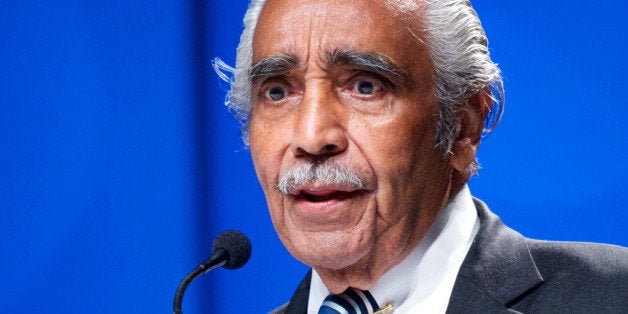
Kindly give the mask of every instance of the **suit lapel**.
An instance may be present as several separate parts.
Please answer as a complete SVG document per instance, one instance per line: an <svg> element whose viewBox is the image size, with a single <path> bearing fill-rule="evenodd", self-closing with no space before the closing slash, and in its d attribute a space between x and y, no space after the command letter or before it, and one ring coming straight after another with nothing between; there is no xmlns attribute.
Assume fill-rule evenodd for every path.
<svg viewBox="0 0 628 314"><path fill-rule="evenodd" d="M476 199L475 204L482 224L460 270L453 289L448 308L448 312L452 313L465 312L512 312L508 307L529 290L541 284L543 280L526 245L525 238L513 230L503 225L500 219L488 210L485 204Z"/></svg>
<svg viewBox="0 0 628 314"><path fill-rule="evenodd" d="M311 279L312 271L310 270L302 281L293 295L284 313L287 314L302 314L307 313L308 304L309 300L309 294Z"/></svg>

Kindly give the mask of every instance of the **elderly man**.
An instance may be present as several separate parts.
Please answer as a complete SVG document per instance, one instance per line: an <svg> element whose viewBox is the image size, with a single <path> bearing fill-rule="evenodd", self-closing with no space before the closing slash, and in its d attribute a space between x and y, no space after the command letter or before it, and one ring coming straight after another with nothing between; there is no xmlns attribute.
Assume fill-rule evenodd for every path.
<svg viewBox="0 0 628 314"><path fill-rule="evenodd" d="M503 92L499 69L490 59L485 34L471 5L464 0L361 0L253 0L247 12L235 70L218 61L217 67L235 72L227 103L244 122L244 136L250 148L256 172L264 192L275 229L286 248L295 258L312 267L297 289L291 301L276 312L295 313L351 313L536 312L627 312L628 252L623 248L599 245L531 241L503 225L482 201L473 199L465 182L478 170L475 156L483 133L492 130L502 113Z"/></svg>

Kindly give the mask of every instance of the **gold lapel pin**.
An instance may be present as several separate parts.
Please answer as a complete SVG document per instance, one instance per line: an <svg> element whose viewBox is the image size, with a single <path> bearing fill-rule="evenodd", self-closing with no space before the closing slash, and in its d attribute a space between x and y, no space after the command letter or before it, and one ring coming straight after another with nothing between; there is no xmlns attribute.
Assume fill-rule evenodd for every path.
<svg viewBox="0 0 628 314"><path fill-rule="evenodd" d="M394 310L394 305L391 303L389 303L385 306L380 308L373 313L374 314L379 314L392 313Z"/></svg>

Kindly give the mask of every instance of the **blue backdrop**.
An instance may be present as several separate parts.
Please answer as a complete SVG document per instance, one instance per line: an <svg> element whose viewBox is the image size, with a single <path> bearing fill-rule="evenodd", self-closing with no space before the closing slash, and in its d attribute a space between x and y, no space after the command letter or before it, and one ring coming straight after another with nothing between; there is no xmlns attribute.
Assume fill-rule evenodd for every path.
<svg viewBox="0 0 628 314"><path fill-rule="evenodd" d="M0 210L0 268L2 313L170 313L175 288L183 276L210 253L212 239L223 229L240 229L250 236L254 248L251 262L237 272L219 269L192 283L184 301L184 313L264 313L287 300L307 268L290 257L275 236L248 152L240 142L238 125L222 105L226 88L211 71L210 59L220 57L232 64L247 1L104 1L0 1ZM628 246L625 228L626 164L627 142L624 128L628 120L626 67L628 2L622 1L584 2L516 1L486 0L474 1L488 34L493 56L503 70L507 94L506 111L501 125L482 145L479 158L484 169L470 183L473 193L485 200L506 223L532 238L605 242Z"/></svg>

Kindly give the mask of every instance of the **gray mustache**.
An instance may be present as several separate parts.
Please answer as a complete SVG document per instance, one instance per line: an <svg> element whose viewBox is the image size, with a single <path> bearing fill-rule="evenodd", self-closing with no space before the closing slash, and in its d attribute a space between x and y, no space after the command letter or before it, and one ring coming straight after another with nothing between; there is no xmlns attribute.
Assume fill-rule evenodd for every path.
<svg viewBox="0 0 628 314"><path fill-rule="evenodd" d="M303 163L294 166L287 170L285 174L281 177L277 186L280 192L287 195L292 191L300 189L306 185L311 183L328 184L338 184L345 185L354 189L361 189L365 188L365 180L347 167L341 165L318 163Z"/></svg>

